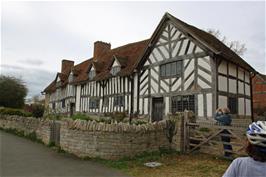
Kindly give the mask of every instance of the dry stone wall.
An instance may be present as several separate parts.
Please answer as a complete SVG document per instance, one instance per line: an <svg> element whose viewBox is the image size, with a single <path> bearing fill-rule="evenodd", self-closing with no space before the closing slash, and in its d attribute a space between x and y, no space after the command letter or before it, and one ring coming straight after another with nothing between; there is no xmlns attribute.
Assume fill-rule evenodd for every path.
<svg viewBox="0 0 266 177"><path fill-rule="evenodd" d="M166 121L162 121L154 124L132 125L126 124L127 123L111 124L97 123L93 121L88 121L78 120L74 121L69 119L64 121L61 125L60 132L60 147L66 151L74 154L80 157L97 157L107 159L118 159L127 156L133 156L142 152L147 151L156 151L160 148L169 148L171 145L166 135Z"/></svg>
<svg viewBox="0 0 266 177"><path fill-rule="evenodd" d="M14 129L16 130L24 133L24 135L28 135L35 132L36 134L37 139L42 140L45 144L49 144L50 140L50 122L49 120L45 120L29 117L25 117L13 115L12 116L6 115L0 115L0 127L3 129Z"/></svg>
<svg viewBox="0 0 266 177"><path fill-rule="evenodd" d="M168 124L166 120L158 122L139 125L130 125L127 123L109 124L92 121L64 119L56 122L60 124L60 136L59 144L62 149L69 153L75 154L77 156L84 157L110 159L117 159L125 157L131 157L144 152L157 151L161 148L173 148L180 151L181 137L181 121L177 121L176 125L178 126L174 136L170 142L167 131L168 131ZM52 133L51 130L52 121L33 118L29 118L17 116L12 116L0 115L0 127L4 129L15 129L19 131L23 131L25 135L35 132L38 139L42 140L45 144L49 144Z"/></svg>

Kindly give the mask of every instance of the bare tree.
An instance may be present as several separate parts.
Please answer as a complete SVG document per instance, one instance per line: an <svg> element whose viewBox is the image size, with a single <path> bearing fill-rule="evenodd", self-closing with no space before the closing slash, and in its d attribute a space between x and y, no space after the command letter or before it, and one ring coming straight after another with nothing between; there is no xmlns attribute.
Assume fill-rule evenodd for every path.
<svg viewBox="0 0 266 177"><path fill-rule="evenodd" d="M206 31L214 36L226 45L232 50L236 53L241 56L247 51L247 49L244 43L242 43L239 41L228 41L226 37L227 36L222 36L220 31L215 29L207 29Z"/></svg>

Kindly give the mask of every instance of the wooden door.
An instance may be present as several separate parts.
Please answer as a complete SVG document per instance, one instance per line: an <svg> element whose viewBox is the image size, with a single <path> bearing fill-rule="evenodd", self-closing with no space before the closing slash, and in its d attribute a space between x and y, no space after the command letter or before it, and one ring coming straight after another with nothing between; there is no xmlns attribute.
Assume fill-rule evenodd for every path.
<svg viewBox="0 0 266 177"><path fill-rule="evenodd" d="M159 121L163 119L164 105L163 101L163 97L159 98L153 98L152 103L153 103L152 108L152 119L153 123L155 121Z"/></svg>

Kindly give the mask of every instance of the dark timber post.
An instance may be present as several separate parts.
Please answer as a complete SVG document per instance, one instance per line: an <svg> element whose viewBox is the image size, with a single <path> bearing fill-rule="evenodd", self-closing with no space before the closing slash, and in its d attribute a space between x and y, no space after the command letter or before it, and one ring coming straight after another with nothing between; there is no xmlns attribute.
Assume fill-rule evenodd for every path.
<svg viewBox="0 0 266 177"><path fill-rule="evenodd" d="M133 103L134 99L134 74L133 77L131 74L129 78L129 79L131 83L131 93L130 91L131 95L131 101L130 105L131 103L130 110L130 115L129 122L131 125L133 113L134 108L133 110L133 107L134 101Z"/></svg>
<svg viewBox="0 0 266 177"><path fill-rule="evenodd" d="M251 98L250 96L251 104L251 118L252 122L254 122L254 118L253 107L253 89L252 85L253 87L252 81L256 74L253 74L253 72L251 77L250 75L250 92Z"/></svg>

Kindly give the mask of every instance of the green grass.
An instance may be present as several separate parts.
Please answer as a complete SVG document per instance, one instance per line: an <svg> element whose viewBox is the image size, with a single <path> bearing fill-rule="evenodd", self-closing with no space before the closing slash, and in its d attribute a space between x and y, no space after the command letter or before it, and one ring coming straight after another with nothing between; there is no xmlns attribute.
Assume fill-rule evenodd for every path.
<svg viewBox="0 0 266 177"><path fill-rule="evenodd" d="M153 161L157 161L161 159L162 157L171 155L175 155L179 154L179 152L173 150L161 148L159 151L148 152L144 152L140 154L133 157L128 157L122 158L118 160L108 160L97 158L84 158L84 160L89 160L101 163L109 167L114 168L121 170L128 170L133 162L136 165L140 165L140 166L147 162Z"/></svg>
<svg viewBox="0 0 266 177"><path fill-rule="evenodd" d="M32 141L44 144L41 140L37 138L37 136L35 132L27 133L26 133L23 131L11 128L3 129L5 128L0 128L0 130L4 131L8 133L10 133L16 135L20 137L23 137Z"/></svg>

